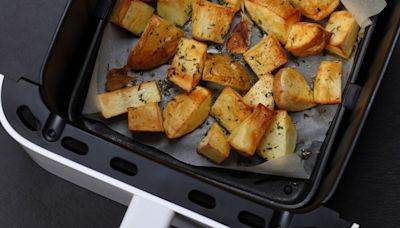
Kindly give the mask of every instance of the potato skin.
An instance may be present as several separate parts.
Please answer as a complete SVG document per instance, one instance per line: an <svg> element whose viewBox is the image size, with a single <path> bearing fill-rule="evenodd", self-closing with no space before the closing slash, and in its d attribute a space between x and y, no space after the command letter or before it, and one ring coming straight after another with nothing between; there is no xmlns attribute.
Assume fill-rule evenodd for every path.
<svg viewBox="0 0 400 228"><path fill-rule="evenodd" d="M273 111L267 108L262 104L258 104L251 115L246 118L240 125L233 130L228 140L233 149L240 153L243 157L250 157L254 155L255 151L266 131L269 126L271 120L276 113Z"/></svg>
<svg viewBox="0 0 400 228"><path fill-rule="evenodd" d="M231 132L238 126L239 126L241 122L251 114L252 108L245 103L239 93L238 93L233 89L227 86L220 94L212 107L211 114L224 128Z"/></svg>
<svg viewBox="0 0 400 228"><path fill-rule="evenodd" d="M294 55L299 57L304 56L309 56L318 54L324 50L328 43L332 35L331 33L327 31L321 26L319 24L306 22L298 22L293 25L290 31L288 36L288 40L285 46L286 49Z"/></svg>
<svg viewBox="0 0 400 228"><path fill-rule="evenodd" d="M306 17L318 21L322 20L331 14L338 6L340 2L340 0L289 0L292 5L296 8L300 10L301 14Z"/></svg>
<svg viewBox="0 0 400 228"><path fill-rule="evenodd" d="M342 75L342 61L323 61L321 63L314 81L314 99L315 103L320 104L337 104L341 103L342 99L342 79L341 81Z"/></svg>
<svg viewBox="0 0 400 228"><path fill-rule="evenodd" d="M226 7L204 0L194 0L192 7L192 36L196 39L202 41L209 41L214 42L220 44L224 44L225 36L228 32L234 16L235 12L233 9Z"/></svg>
<svg viewBox="0 0 400 228"><path fill-rule="evenodd" d="M125 87L131 82L135 80L135 77L128 76L129 67L125 66L123 68L119 68L111 69L108 73L106 79L106 88L107 92L109 92L117 90Z"/></svg>
<svg viewBox="0 0 400 228"><path fill-rule="evenodd" d="M290 111L300 111L308 109L315 106L312 92L309 86L304 78L298 71L293 68L288 67L280 69L275 76L273 86L273 91L275 102L279 109Z"/></svg>
<svg viewBox="0 0 400 228"><path fill-rule="evenodd" d="M353 16L347 11L337 11L332 13L328 22L326 26L326 30L333 33L333 35L330 39L328 44L326 48L328 51L346 59L350 58L354 45L357 39L359 30L360 28Z"/></svg>
<svg viewBox="0 0 400 228"><path fill-rule="evenodd" d="M211 98L211 93L208 89L198 86L191 93L187 94L186 93L180 94L175 97L170 101L167 104L163 111L163 124L166 134L169 139L173 139L178 138L182 136L191 132L201 125L207 118L210 112L212 99Z"/></svg>
<svg viewBox="0 0 400 228"><path fill-rule="evenodd" d="M297 142L297 131L293 122L291 118L286 111L277 111L277 115L274 116L266 132L257 148L257 154L266 160L270 160L279 158L294 153Z"/></svg>
<svg viewBox="0 0 400 228"><path fill-rule="evenodd" d="M235 26L227 40L226 46L228 51L233 54L242 54L247 51L250 46L251 40L252 31L252 27L253 25L251 21L246 15L242 13L242 18L240 22Z"/></svg>
<svg viewBox="0 0 400 228"><path fill-rule="evenodd" d="M164 130L163 126L161 110L158 103L148 103L144 105L137 107L132 107L128 108L128 128L130 131L151 132L163 132Z"/></svg>
<svg viewBox="0 0 400 228"><path fill-rule="evenodd" d="M212 161L218 164L222 163L223 161L229 157L230 151L231 149L226 136L220 127L217 123L213 123L210 129L207 134L201 141L197 148L198 152Z"/></svg>
<svg viewBox="0 0 400 228"><path fill-rule="evenodd" d="M236 12L240 10L242 5L243 0L223 0L225 1L220 1L220 5L221 3L222 5L230 8L234 10L234 12Z"/></svg>
<svg viewBox="0 0 400 228"><path fill-rule="evenodd" d="M230 57L226 55L220 54L208 54L205 64L204 70L202 78L203 81L208 81L213 82L220 85L230 87L235 89L239 91L245 91L249 90L251 85L249 77L245 68L238 62L234 60Z"/></svg>
<svg viewBox="0 0 400 228"><path fill-rule="evenodd" d="M203 70L207 55L207 45L201 42L192 39L182 38L178 46L177 52L169 69L167 77L172 82L179 87L189 93L199 82L202 76Z"/></svg>
<svg viewBox="0 0 400 228"><path fill-rule="evenodd" d="M148 70L163 64L167 62L175 53L179 43L180 39L184 36L184 32L176 27L172 24L164 19L160 18L159 16L153 15L150 21L137 44L130 53L128 61L128 65L134 70Z"/></svg>

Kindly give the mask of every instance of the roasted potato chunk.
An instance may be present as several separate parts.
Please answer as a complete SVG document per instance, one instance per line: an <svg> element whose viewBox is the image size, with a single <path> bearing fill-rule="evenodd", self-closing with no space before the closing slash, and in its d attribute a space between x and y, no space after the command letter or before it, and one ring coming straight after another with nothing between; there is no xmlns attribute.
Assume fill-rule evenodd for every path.
<svg viewBox="0 0 400 228"><path fill-rule="evenodd" d="M161 94L157 84L154 80L149 82L146 82L139 85L125 88L97 95L99 104L101 111L102 116L107 119L122 114L126 113L129 107L139 107L151 102L157 102L161 101Z"/></svg>
<svg viewBox="0 0 400 228"><path fill-rule="evenodd" d="M302 15L309 18L319 21L320 20L322 20L332 13L338 6L340 2L340 0L289 0L295 8L299 9Z"/></svg>
<svg viewBox="0 0 400 228"><path fill-rule="evenodd" d="M270 160L282 157L293 153L295 149L297 142L297 131L293 123L291 118L286 111L277 111L277 115L272 118L270 125L257 148L257 154L266 160Z"/></svg>
<svg viewBox="0 0 400 228"><path fill-rule="evenodd" d="M235 12L239 11L242 5L243 1L244 0L224 0L220 1L220 4L224 6L228 7L234 10L234 12Z"/></svg>
<svg viewBox="0 0 400 228"><path fill-rule="evenodd" d="M144 105L137 107L132 107L128 108L128 128L130 131L151 132L163 132L164 130L163 126L161 110L158 103L148 103Z"/></svg>
<svg viewBox="0 0 400 228"><path fill-rule="evenodd" d="M211 114L224 128L231 132L247 117L251 114L252 110L248 105L246 105L241 96L236 91L229 87L226 87L221 93L217 99L212 107Z"/></svg>
<svg viewBox="0 0 400 228"><path fill-rule="evenodd" d="M342 57L346 59L349 59L358 36L359 26L353 16L347 11L338 11L331 14L330 18L326 26L326 30L333 33L326 48L330 52Z"/></svg>
<svg viewBox="0 0 400 228"><path fill-rule="evenodd" d="M223 161L229 157L230 151L230 145L226 136L222 130L217 123L213 123L210 129L207 134L201 141L197 148L198 152L212 161L218 164L222 163Z"/></svg>
<svg viewBox="0 0 400 228"><path fill-rule="evenodd" d="M308 109L315 106L313 98L313 94L309 86L303 76L297 71L293 68L284 68L278 71L274 78L273 89L273 93L276 105L281 109L289 111L300 111Z"/></svg>
<svg viewBox="0 0 400 228"><path fill-rule="evenodd" d="M153 14L154 8L141 1L137 0L118 0L112 14L111 18L111 22L129 31L135 35L140 36L145 29Z"/></svg>
<svg viewBox="0 0 400 228"><path fill-rule="evenodd" d="M250 83L250 79L244 67L240 63L235 61L230 57L226 55L220 54L209 54L205 63L205 65L202 80L207 81L213 82L220 85L225 86L231 87L240 91L245 91L249 90L251 85Z"/></svg>
<svg viewBox="0 0 400 228"><path fill-rule="evenodd" d="M258 104L251 115L246 118L238 127L233 130L228 140L231 146L243 156L250 157L254 155L256 149L270 124L271 120L276 113L261 104Z"/></svg>
<svg viewBox="0 0 400 228"><path fill-rule="evenodd" d="M283 65L287 62L287 58L284 51L281 46L279 42L273 34L266 37L253 47L249 50L243 54L244 59L249 65L259 78L271 73L273 71Z"/></svg>
<svg viewBox="0 0 400 228"><path fill-rule="evenodd" d="M265 32L269 34L275 34L281 43L285 44L287 39L288 32L291 26L296 22L300 21L300 12L291 5L288 0L244 0L246 9L253 21Z"/></svg>
<svg viewBox="0 0 400 228"><path fill-rule="evenodd" d="M207 118L210 112L212 99L211 98L211 93L208 89L198 86L192 92L188 94L184 93L176 96L170 101L167 104L163 111L163 124L167 137L170 139L178 138L182 136L191 132L201 125Z"/></svg>
<svg viewBox="0 0 400 228"><path fill-rule="evenodd" d="M242 54L247 51L250 45L251 41L252 27L253 25L250 19L243 13L242 14L242 18L240 22L235 26L230 35L227 41L227 42L226 46L228 51L233 54Z"/></svg>
<svg viewBox="0 0 400 228"><path fill-rule="evenodd" d="M122 68L118 68L112 69L108 72L107 77L106 85L106 89L108 92L120 89L125 87L135 79L134 77L128 76L129 67L125 66Z"/></svg>
<svg viewBox="0 0 400 228"><path fill-rule="evenodd" d="M230 8L226 7L204 0L193 0L192 27L192 35L195 39L205 41L210 41L221 44L224 43L225 36L229 30L235 11Z"/></svg>
<svg viewBox="0 0 400 228"><path fill-rule="evenodd" d="M342 65L341 61L323 61L320 66L314 81L314 99L315 103L320 104L336 104L341 103L342 99L341 100L342 92L342 85L341 81L342 75Z"/></svg>
<svg viewBox="0 0 400 228"><path fill-rule="evenodd" d="M183 26L189 19L191 15L192 9L192 0L158 0L157 3L157 14L163 18L164 18L170 22L180 26Z"/></svg>
<svg viewBox="0 0 400 228"><path fill-rule="evenodd" d="M190 92L198 83L200 81L204 66L205 61L207 56L207 45L198 41L190 39L182 38L178 46L176 54L170 67L168 71L168 79L175 84L184 90Z"/></svg>
<svg viewBox="0 0 400 228"><path fill-rule="evenodd" d="M172 24L165 20L155 15L154 14L138 42L129 55L128 64L133 70L147 70L163 64L167 62L175 53L177 47L181 38L184 36L184 32L176 27Z"/></svg>
<svg viewBox="0 0 400 228"><path fill-rule="evenodd" d="M314 23L302 22L298 22L293 25L289 33L287 42L285 48L295 56L307 56L314 55L318 54L323 51L328 43L330 38L332 34L326 31L323 27L318 24Z"/></svg>
<svg viewBox="0 0 400 228"><path fill-rule="evenodd" d="M243 99L246 104L252 107L254 107L258 105L258 104L262 104L266 107L274 111L273 83L274 79L272 75L271 74L267 74L267 75L260 77L259 79L248 92L244 97Z"/></svg>

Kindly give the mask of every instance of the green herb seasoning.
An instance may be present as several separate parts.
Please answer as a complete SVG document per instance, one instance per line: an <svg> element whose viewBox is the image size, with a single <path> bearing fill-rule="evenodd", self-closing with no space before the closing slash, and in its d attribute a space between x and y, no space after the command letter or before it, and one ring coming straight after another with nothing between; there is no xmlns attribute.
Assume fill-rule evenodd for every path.
<svg viewBox="0 0 400 228"><path fill-rule="evenodd" d="M147 101L143 99L143 94L139 94L139 101L143 103L147 103Z"/></svg>

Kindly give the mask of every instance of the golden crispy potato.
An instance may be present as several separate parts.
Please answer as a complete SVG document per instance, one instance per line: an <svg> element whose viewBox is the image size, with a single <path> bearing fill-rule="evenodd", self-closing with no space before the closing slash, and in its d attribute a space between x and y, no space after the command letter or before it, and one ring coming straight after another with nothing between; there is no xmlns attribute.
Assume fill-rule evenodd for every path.
<svg viewBox="0 0 400 228"><path fill-rule="evenodd" d="M246 9L253 21L265 32L269 34L275 34L281 43L285 44L287 39L288 32L291 26L296 22L300 21L300 12L291 5L288 0L244 0Z"/></svg>
<svg viewBox="0 0 400 228"><path fill-rule="evenodd" d="M253 47L249 50L243 54L244 59L249 65L259 78L269 74L287 62L287 58L284 51L281 46L279 42L273 34L266 37Z"/></svg>
<svg viewBox="0 0 400 228"><path fill-rule="evenodd" d="M198 86L191 93L187 94L186 93L180 94L175 97L170 101L167 104L163 111L163 117L164 121L163 124L167 137L170 139L178 138L182 136L191 132L201 125L207 118L210 112L212 99L211 98L211 93L208 89Z"/></svg>
<svg viewBox="0 0 400 228"><path fill-rule="evenodd" d="M243 13L242 14L242 18L240 22L235 26L230 35L227 41L226 46L228 51L233 54L242 54L247 51L250 45L251 41L252 27L253 25L250 19Z"/></svg>
<svg viewBox="0 0 400 228"><path fill-rule="evenodd" d="M111 22L129 31L135 35L140 36L145 29L153 14L154 8L141 1L135 0L118 0L111 16Z"/></svg>
<svg viewBox="0 0 400 228"><path fill-rule="evenodd" d="M158 103L148 103L144 105L137 107L132 107L128 108L128 128L130 131L151 132L163 132L164 130L163 126L161 110Z"/></svg>
<svg viewBox="0 0 400 228"><path fill-rule="evenodd" d="M332 13L338 6L340 2L340 0L289 0L295 8L299 9L302 15L309 18L319 21L320 20L322 20Z"/></svg>
<svg viewBox="0 0 400 228"><path fill-rule="evenodd" d="M295 56L302 57L308 56L315 55L316 55L322 52L327 45L329 38L331 35L329 34L327 35L323 35L325 36L321 39L322 41L322 42L310 48L305 50L300 50L290 52Z"/></svg>
<svg viewBox="0 0 400 228"><path fill-rule="evenodd" d="M120 89L125 87L135 79L134 77L128 76L129 67L125 66L122 68L111 69L108 73L107 76L106 85L106 89L108 92Z"/></svg>
<svg viewBox="0 0 400 228"><path fill-rule="evenodd" d="M309 86L304 78L298 71L293 68L286 67L278 71L274 78L273 89L273 93L276 105L281 109L289 111L300 111L308 109L315 106L313 98L313 94Z"/></svg>
<svg viewBox="0 0 400 228"><path fill-rule="evenodd" d="M210 41L221 44L224 43L225 36L229 30L232 21L235 13L231 8L226 7L204 0L193 0L192 25L192 35L194 39L205 41Z"/></svg>
<svg viewBox="0 0 400 228"><path fill-rule="evenodd" d="M165 20L155 15L151 19L140 39L129 55L128 64L133 70L147 70L163 64L167 62L175 53L177 47L181 38L184 36L184 32L176 27L172 24Z"/></svg>
<svg viewBox="0 0 400 228"><path fill-rule="evenodd" d="M175 84L184 90L190 92L198 83L200 81L204 66L205 61L207 56L207 45L198 41L190 39L182 38L178 46L176 54L170 67L168 71L168 79Z"/></svg>
<svg viewBox="0 0 400 228"><path fill-rule="evenodd" d="M236 12L240 10L243 2L243 0L223 0L219 1L221 5L231 8Z"/></svg>
<svg viewBox="0 0 400 228"><path fill-rule="evenodd" d="M293 25L290 31L288 36L288 40L285 46L286 49L293 50L299 50L303 49L304 50L314 46L319 43L319 42L322 37L324 29L319 24L307 22L298 22Z"/></svg>
<svg viewBox="0 0 400 228"><path fill-rule="evenodd" d="M253 156L256 150L256 149L270 124L271 120L276 113L261 104L258 104L251 115L246 118L238 127L233 130L228 140L231 146L243 156L248 157Z"/></svg>
<svg viewBox="0 0 400 228"><path fill-rule="evenodd" d="M341 100L342 92L342 85L341 81L342 75L342 65L341 61L323 61L320 66L314 81L314 99L315 103L320 104L336 104L341 103L342 99Z"/></svg>
<svg viewBox="0 0 400 228"><path fill-rule="evenodd" d="M297 131L293 123L291 118L286 111L277 111L277 115L275 115L271 121L270 125L257 148L257 154L266 160L270 160L282 157L293 153L295 149L297 142Z"/></svg>
<svg viewBox="0 0 400 228"><path fill-rule="evenodd" d="M330 52L349 60L352 50L357 39L359 30L359 26L353 16L347 11L338 11L333 13L332 13L330 18L326 26L326 30L333 33L326 48Z"/></svg>
<svg viewBox="0 0 400 228"><path fill-rule="evenodd" d="M251 114L252 108L245 104L241 96L236 91L229 87L226 87L221 93L217 99L212 107L211 114L224 128L231 132L247 117Z"/></svg>
<svg viewBox="0 0 400 228"><path fill-rule="evenodd" d="M206 61L202 78L203 81L208 81L213 82L220 85L225 86L231 87L240 91L245 91L249 90L251 85L250 83L250 79L245 69L239 62L235 61L230 57L226 55L220 54L209 54Z"/></svg>
<svg viewBox="0 0 400 228"><path fill-rule="evenodd" d="M328 43L330 38L332 34L328 32L321 26L319 24L306 22L298 22L293 25L289 33L287 42L285 48L295 56L307 56L314 55L318 54L323 51Z"/></svg>
<svg viewBox="0 0 400 228"><path fill-rule="evenodd" d="M258 105L258 104L262 104L266 107L274 111L273 83L274 79L272 75L271 74L267 74L267 75L260 77L259 79L248 92L244 97L243 99L246 104L252 107L254 107Z"/></svg>
<svg viewBox="0 0 400 228"><path fill-rule="evenodd" d="M97 95L98 101L101 111L102 116L105 118L110 118L122 114L126 113L129 107L137 107L142 106L148 103L161 101L161 94L157 84L154 80L149 82L145 82L139 85L113 91Z"/></svg>
<svg viewBox="0 0 400 228"><path fill-rule="evenodd" d="M212 161L218 164L222 163L223 161L229 157L230 151L230 145L226 136L222 130L217 123L213 123L210 129L207 134L201 141L197 148L198 152Z"/></svg>
<svg viewBox="0 0 400 228"><path fill-rule="evenodd" d="M157 3L157 13L158 15L172 23L182 26L188 21L191 15L192 10L191 5L192 7L192 0L158 0Z"/></svg>

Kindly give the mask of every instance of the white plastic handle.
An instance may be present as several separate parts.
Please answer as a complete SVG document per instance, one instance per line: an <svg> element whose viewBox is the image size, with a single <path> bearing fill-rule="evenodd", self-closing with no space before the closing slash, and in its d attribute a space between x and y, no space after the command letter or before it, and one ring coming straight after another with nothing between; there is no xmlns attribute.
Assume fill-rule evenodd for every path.
<svg viewBox="0 0 400 228"><path fill-rule="evenodd" d="M134 228L138 227L139 228L143 227L160 228L166 228L170 227L171 222L175 212L174 211L155 202L145 198L138 196L133 196L133 197L123 219L122 224L121 222L120 228Z"/></svg>
<svg viewBox="0 0 400 228"><path fill-rule="evenodd" d="M129 207L121 224L121 228L130 227L128 228L143 227L148 228L168 227L175 213L192 220L203 225L216 228L226 228L228 227L209 218L180 206L167 201L135 187L127 184L84 166L52 152L33 143L18 133L11 125L5 115L1 98L4 78L0 73L0 122L4 128L10 135L15 140L25 148L30 156L42 167L52 173L78 185L118 202L127 205L129 202ZM179 226L183 228L189 226Z"/></svg>

